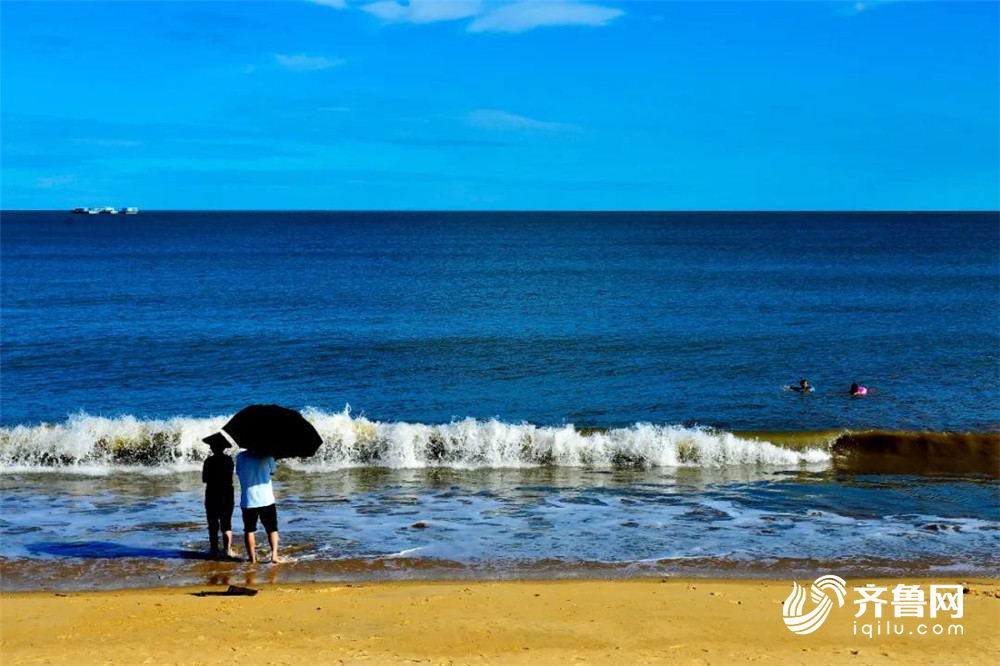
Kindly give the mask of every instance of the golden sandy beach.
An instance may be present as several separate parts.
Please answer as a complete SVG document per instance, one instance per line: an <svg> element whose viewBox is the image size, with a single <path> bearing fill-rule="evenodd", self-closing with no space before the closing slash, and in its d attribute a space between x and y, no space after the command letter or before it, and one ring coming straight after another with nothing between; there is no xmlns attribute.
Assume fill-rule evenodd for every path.
<svg viewBox="0 0 1000 666"><path fill-rule="evenodd" d="M789 581L640 579L622 580L325 584L262 586L257 597L193 596L198 591L222 591L224 587L76 593L3 593L0 609L3 666L46 664L405 664L734 664L996 664L1000 648L1000 581L965 581L963 636L910 635L869 638L853 634L854 606L835 609L815 634L793 635L782 623L781 604L792 588ZM851 587L872 581L894 585L898 581L850 580ZM908 629L915 629L921 620L904 618Z"/></svg>

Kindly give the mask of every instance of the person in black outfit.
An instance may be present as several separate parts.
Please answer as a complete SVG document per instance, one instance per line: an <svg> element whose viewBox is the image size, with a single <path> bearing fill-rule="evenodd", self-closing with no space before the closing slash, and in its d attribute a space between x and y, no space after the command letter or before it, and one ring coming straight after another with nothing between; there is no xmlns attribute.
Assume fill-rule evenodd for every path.
<svg viewBox="0 0 1000 666"><path fill-rule="evenodd" d="M230 558L236 557L232 547L233 538L232 531L232 514L234 507L234 495L233 478L234 464L231 457L224 452L228 444L224 442L211 442L212 455L203 462L202 480L205 485L205 506L212 557L219 557L218 533L221 529L224 537L225 555Z"/></svg>

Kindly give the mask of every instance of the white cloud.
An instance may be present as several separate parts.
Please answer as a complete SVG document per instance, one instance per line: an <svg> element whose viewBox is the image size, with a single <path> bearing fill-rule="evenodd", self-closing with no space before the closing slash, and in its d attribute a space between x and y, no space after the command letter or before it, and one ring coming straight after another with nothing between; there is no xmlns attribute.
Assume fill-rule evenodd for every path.
<svg viewBox="0 0 1000 666"><path fill-rule="evenodd" d="M519 33L540 27L573 25L582 26L603 26L623 14L621 10L588 3L559 0L550 2L544 1L523 0L518 2L505 3L478 17L468 27L469 32L496 32Z"/></svg>
<svg viewBox="0 0 1000 666"><path fill-rule="evenodd" d="M316 71L328 69L343 64L344 59L332 59L320 56L311 56L304 54L288 55L276 54L275 58L278 64L289 70L296 71Z"/></svg>
<svg viewBox="0 0 1000 666"><path fill-rule="evenodd" d="M580 129L577 125L566 123L544 121L511 113L507 111L494 109L480 109L472 112L465 118L470 125L484 129L499 130L534 130L557 131L576 131Z"/></svg>
<svg viewBox="0 0 1000 666"><path fill-rule="evenodd" d="M848 13L856 14L877 7L879 3L875 2L855 2L850 5L849 9L847 9Z"/></svg>
<svg viewBox="0 0 1000 666"><path fill-rule="evenodd" d="M497 32L518 33L545 26L603 26L623 14L621 10L579 0L377 0L360 5L360 9L386 22L423 24L464 19L472 19L467 26L469 32Z"/></svg>
<svg viewBox="0 0 1000 666"><path fill-rule="evenodd" d="M840 8L840 13L850 16L854 16L866 12L891 4L893 4L903 0L867 0L861 1L843 3Z"/></svg>
<svg viewBox="0 0 1000 666"><path fill-rule="evenodd" d="M337 9L343 9L347 7L347 0L308 0L312 3L329 7Z"/></svg>
<svg viewBox="0 0 1000 666"><path fill-rule="evenodd" d="M383 20L391 22L428 23L469 18L477 15L482 11L484 4L481 0L411 0L405 4L394 0L382 0L362 5L361 9Z"/></svg>

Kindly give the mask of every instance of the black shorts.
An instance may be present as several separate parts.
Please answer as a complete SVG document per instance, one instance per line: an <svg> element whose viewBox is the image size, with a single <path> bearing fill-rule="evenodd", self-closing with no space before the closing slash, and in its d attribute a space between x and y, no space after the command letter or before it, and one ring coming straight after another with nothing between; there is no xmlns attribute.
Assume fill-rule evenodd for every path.
<svg viewBox="0 0 1000 666"><path fill-rule="evenodd" d="M256 532L257 527L257 522L259 517L265 531L269 534L278 531L278 523L275 503L264 507L246 508L241 508L243 519L244 531L248 533Z"/></svg>
<svg viewBox="0 0 1000 666"><path fill-rule="evenodd" d="M224 532L232 531L232 514L234 506L234 502L230 499L228 502L224 501L206 501L205 505L207 522L209 527L212 531L216 531L220 530Z"/></svg>

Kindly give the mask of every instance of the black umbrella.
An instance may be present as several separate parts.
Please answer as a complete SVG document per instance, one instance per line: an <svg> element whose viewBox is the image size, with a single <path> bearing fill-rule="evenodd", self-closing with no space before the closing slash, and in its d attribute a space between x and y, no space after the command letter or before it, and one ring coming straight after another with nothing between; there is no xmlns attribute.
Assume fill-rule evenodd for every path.
<svg viewBox="0 0 1000 666"><path fill-rule="evenodd" d="M276 405L251 405L237 412L223 427L225 434L221 432L211 435L203 440L207 443L224 443L224 448L230 445L226 435L238 446L251 451L258 455L278 458L309 457L315 454L322 442L321 437L314 427L297 411Z"/></svg>

